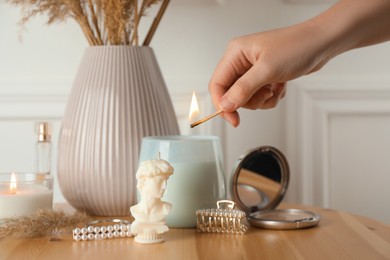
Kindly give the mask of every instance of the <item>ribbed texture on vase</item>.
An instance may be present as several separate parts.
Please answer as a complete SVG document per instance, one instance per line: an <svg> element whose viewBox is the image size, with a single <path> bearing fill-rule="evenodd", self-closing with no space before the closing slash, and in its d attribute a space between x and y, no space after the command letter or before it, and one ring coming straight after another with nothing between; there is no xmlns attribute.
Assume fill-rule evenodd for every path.
<svg viewBox="0 0 390 260"><path fill-rule="evenodd" d="M142 137L156 135L170 135L179 133L177 121L169 95L152 49L148 47L120 46L103 46L99 47L89 47L85 52L78 70L62 122L59 140L58 161L58 178L61 190L64 196L73 207L93 215L106 216L120 216L129 215L129 207L135 203L136 186L135 173L138 166L138 158Z"/></svg>

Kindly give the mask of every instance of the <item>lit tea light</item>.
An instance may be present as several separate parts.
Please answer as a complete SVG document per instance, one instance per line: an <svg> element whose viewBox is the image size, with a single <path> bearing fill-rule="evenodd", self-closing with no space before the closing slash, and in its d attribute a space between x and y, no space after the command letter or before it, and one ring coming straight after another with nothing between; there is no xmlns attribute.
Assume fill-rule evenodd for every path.
<svg viewBox="0 0 390 260"><path fill-rule="evenodd" d="M53 193L53 181L52 176L47 175L43 177L32 173L13 173L11 174L8 173L0 174L0 219L10 217L33 214L38 209L52 209Z"/></svg>
<svg viewBox="0 0 390 260"><path fill-rule="evenodd" d="M13 172L11 176L10 185L10 193L12 194L16 194L17 187L15 173Z"/></svg>

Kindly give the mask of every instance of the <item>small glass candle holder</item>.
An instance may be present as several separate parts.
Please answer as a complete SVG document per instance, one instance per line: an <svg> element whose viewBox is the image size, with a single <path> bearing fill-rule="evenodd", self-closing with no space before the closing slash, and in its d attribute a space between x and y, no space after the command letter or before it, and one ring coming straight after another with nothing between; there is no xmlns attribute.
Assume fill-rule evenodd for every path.
<svg viewBox="0 0 390 260"><path fill-rule="evenodd" d="M172 208L165 221L169 227L184 228L189 228L196 227L196 210L203 208L210 208L214 206L218 200L225 199L225 182L223 168L223 158L219 138L215 136L156 136L152 137L143 137L140 155L140 161L160 158L166 160L173 166L174 170L173 175L169 177L166 190L162 200L172 204Z"/></svg>
<svg viewBox="0 0 390 260"><path fill-rule="evenodd" d="M0 173L0 219L5 218L32 214L39 209L52 209L53 199L53 177L49 175L32 173Z"/></svg>

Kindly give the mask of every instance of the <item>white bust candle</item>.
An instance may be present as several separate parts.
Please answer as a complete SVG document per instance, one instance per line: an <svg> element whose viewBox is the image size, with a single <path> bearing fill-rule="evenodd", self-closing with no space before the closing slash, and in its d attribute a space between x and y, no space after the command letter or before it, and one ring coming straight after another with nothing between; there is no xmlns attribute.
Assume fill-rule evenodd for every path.
<svg viewBox="0 0 390 260"><path fill-rule="evenodd" d="M9 174L0 174L0 219L3 218L32 214L38 209L51 209L52 207L53 196L52 185L52 177L48 175L38 175L31 173L13 173L13 175Z"/></svg>
<svg viewBox="0 0 390 260"><path fill-rule="evenodd" d="M171 210L172 206L169 202L163 201L161 199L167 187L167 181L174 171L173 167L166 160L158 160L154 159L141 162L136 174L137 182L137 188L141 196L140 202L130 208L130 211L135 220L132 224L131 232L135 237L136 242L145 244L158 243L165 241L161 235L169 230L165 223L165 218Z"/></svg>

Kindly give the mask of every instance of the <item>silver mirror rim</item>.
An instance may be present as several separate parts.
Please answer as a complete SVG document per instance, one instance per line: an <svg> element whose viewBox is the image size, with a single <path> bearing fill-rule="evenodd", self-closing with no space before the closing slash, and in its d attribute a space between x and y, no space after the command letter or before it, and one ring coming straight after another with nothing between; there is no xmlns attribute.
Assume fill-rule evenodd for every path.
<svg viewBox="0 0 390 260"><path fill-rule="evenodd" d="M278 209L276 210L260 211L252 213L247 217L248 222L253 226L261 228L272 229L301 229L316 226L320 222L321 218L319 214L309 211L297 209ZM268 215L273 213L278 214L282 213L286 216L293 216L297 214L305 214L310 215L310 217L304 218L300 218L288 220L276 220L268 218L263 218L262 215Z"/></svg>
<svg viewBox="0 0 390 260"><path fill-rule="evenodd" d="M281 151L271 146L260 146L249 151L243 155L238 159L237 165L231 180L231 184L230 186L233 199L242 210L249 215L250 213L254 212L267 210L274 209L279 205L283 198L287 190L289 182L289 168L287 160ZM249 207L243 203L238 194L237 188L239 184L238 179L240 172L242 168L242 164L246 162L246 159L251 155L258 152L265 153L270 153L276 158L279 165L281 169L281 187L275 198L272 199L268 204L261 208L255 207Z"/></svg>

